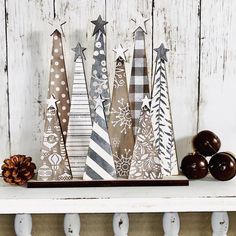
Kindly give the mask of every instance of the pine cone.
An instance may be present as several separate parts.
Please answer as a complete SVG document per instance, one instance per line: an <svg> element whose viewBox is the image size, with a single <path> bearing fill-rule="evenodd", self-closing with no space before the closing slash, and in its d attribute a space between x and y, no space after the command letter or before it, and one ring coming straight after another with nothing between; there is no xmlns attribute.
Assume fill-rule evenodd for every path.
<svg viewBox="0 0 236 236"><path fill-rule="evenodd" d="M24 184L34 176L34 171L36 168L35 164L32 161L31 163L32 159L31 157L27 157L24 155L14 155L9 158L4 160L4 163L1 168L2 168L2 175L4 179L5 182L12 184L22 185Z"/></svg>

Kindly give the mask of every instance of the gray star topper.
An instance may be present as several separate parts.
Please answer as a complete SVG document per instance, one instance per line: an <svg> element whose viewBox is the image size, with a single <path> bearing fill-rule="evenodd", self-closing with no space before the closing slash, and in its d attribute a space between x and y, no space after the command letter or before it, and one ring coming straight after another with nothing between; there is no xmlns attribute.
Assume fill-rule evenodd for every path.
<svg viewBox="0 0 236 236"><path fill-rule="evenodd" d="M102 20L101 15L99 15L99 18L98 16L97 20L90 21L94 24L95 24L95 27L93 32L93 36L98 32L100 31L101 33L105 34L105 31L104 26L109 22Z"/></svg>
<svg viewBox="0 0 236 236"><path fill-rule="evenodd" d="M52 27L53 32L52 33L51 35L53 35L53 34L56 30L62 34L64 37L64 33L62 27L66 22L67 21L60 21L58 17L55 18L50 20L49 23Z"/></svg>
<svg viewBox="0 0 236 236"><path fill-rule="evenodd" d="M162 59L167 62L167 58L166 53L167 51L168 53L169 49L165 48L163 42L159 47L154 49L155 52L156 50L157 54L156 60Z"/></svg>
<svg viewBox="0 0 236 236"><path fill-rule="evenodd" d="M139 17L138 17L135 19L131 19L134 23L135 21L135 30L132 32L134 33L139 29L143 30L143 32L147 34L147 31L145 23L150 19L148 18L144 18L141 13L139 13Z"/></svg>
<svg viewBox="0 0 236 236"><path fill-rule="evenodd" d="M151 98L150 100L146 94L143 100L142 98L142 103L143 101L142 105L142 109L143 108L147 107L148 110L150 110L151 103L150 105L151 101Z"/></svg>
<svg viewBox="0 0 236 236"><path fill-rule="evenodd" d="M106 100L102 98L100 94L97 98L96 100L95 98L96 102L95 109L98 109L96 108L101 107L103 109L104 109L103 102Z"/></svg>
<svg viewBox="0 0 236 236"><path fill-rule="evenodd" d="M124 60L125 61L126 61L126 57L124 53L129 49L124 49L120 43L118 47L119 48L115 48L112 50L116 53L115 60L116 60L120 58Z"/></svg>
<svg viewBox="0 0 236 236"><path fill-rule="evenodd" d="M75 48L72 48L72 49L75 53L74 61L76 61L76 60L79 56L84 59L86 60L86 58L84 54L84 50L85 52L86 48L82 47L80 43L78 43Z"/></svg>

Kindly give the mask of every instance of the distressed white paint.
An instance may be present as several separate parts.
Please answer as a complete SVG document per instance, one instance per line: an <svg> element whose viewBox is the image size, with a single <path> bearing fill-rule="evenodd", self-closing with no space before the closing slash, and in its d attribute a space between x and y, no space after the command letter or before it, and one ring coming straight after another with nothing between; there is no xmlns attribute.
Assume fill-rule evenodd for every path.
<svg viewBox="0 0 236 236"><path fill-rule="evenodd" d="M16 236L31 236L32 226L32 216L29 214L17 214L15 217L14 227L15 229Z"/></svg>
<svg viewBox="0 0 236 236"><path fill-rule="evenodd" d="M8 107L7 86L7 82L8 84L7 77L7 70L6 45L6 41L5 26L7 22L6 23L5 13L4 0L0 0L0 26L1 30L0 39L0 52L1 50L0 59L0 84L1 82L0 91L0 132L1 136L0 155L0 161L9 156L9 139L8 128L9 130L8 123Z"/></svg>
<svg viewBox="0 0 236 236"><path fill-rule="evenodd" d="M163 218L163 224L164 236L177 236L179 235L180 227L180 221L178 213L164 213Z"/></svg>
<svg viewBox="0 0 236 236"><path fill-rule="evenodd" d="M235 77L236 67L236 46L235 42L236 28L235 20L236 3L232 0L201 0L201 23L200 94L198 94L199 44L198 39L200 31L198 14L199 0L170 0L162 1L154 0L153 18L147 24L148 34L146 38L149 71L150 75L153 36L153 46L157 47L162 42L170 49L167 75L169 79L170 94L179 161L187 152L191 151L191 138L197 131L198 95L200 95L199 122L199 129L211 129L221 137L224 150L236 151L235 145L236 131L235 113L236 87ZM36 164L40 152L41 132L43 121L43 103L46 97L46 90L48 83L48 72L51 49L50 26L48 28L48 18L53 16L53 1L47 0L30 1L26 0L0 0L0 24L2 31L0 38L0 77L1 81L0 92L1 99L0 106L0 131L1 135L0 156L1 161L9 154L9 145L12 154L17 153L32 155ZM52 191L48 189L29 189L14 187L1 187L0 204L0 213L18 213L22 212L37 213L117 212L207 211L236 211L236 185L234 180L224 183L211 181L194 181L189 187L155 188L128 188L90 189L56 189ZM141 12L147 17L151 17L152 7L152 1L118 0L101 1L95 0L56 0L56 15L68 22L64 29L65 34L64 48L69 81L71 81L73 69L73 54L70 49L79 41L88 48L86 54L88 59L85 65L86 75L90 79L93 45L92 31L94 26L88 21L96 19L99 13L110 22L106 27L107 31L107 47L109 78L112 84L114 73L114 58L111 49L119 43L131 50L127 54L127 75L129 80L133 45L130 17L135 17L137 12ZM213 213L212 218L213 232L218 236L226 235L228 228L228 219L226 213ZM31 235L31 215L16 215L16 235L23 235L21 229L26 230L25 236ZM9 142L8 131L7 77L9 81L10 103L10 128L11 142ZM8 55L6 54L5 27L5 2L7 2L7 11L9 15L9 24L6 30L7 36ZM4 69L7 56L8 56L8 75ZM69 219L72 215L65 215L65 222ZM168 221L169 212L163 217ZM23 219L21 224L19 220Z"/></svg>
<svg viewBox="0 0 236 236"><path fill-rule="evenodd" d="M227 234L229 226L229 220L228 213L226 212L216 212L212 213L211 221L212 231L213 231L212 236L227 236Z"/></svg>
<svg viewBox="0 0 236 236"><path fill-rule="evenodd" d="M69 214L65 214L64 221L64 231L66 236L79 236L80 234L80 219L79 214L71 214L67 213Z"/></svg>
<svg viewBox="0 0 236 236"><path fill-rule="evenodd" d="M176 187L130 187L88 188L60 188L28 189L14 186L10 186L4 183L0 182L0 214L19 213L23 212L28 213L111 213L118 212L122 213L133 212L186 212L232 211L236 211L236 178L227 182L221 182L211 179L207 179L204 181L194 181L190 182L190 186Z"/></svg>
<svg viewBox="0 0 236 236"><path fill-rule="evenodd" d="M95 25L91 23L92 20L96 20L100 14L104 20L105 18L105 0L79 0L55 0L55 8L57 16L61 19L68 21L64 26L64 32L65 36L64 41L64 48L65 60L67 71L68 80L70 85L72 84L74 60L74 52L70 49L75 47L79 41L83 47L87 48L85 52L86 59L84 63L85 67L85 72L88 84L89 84L90 80L91 70L93 57L94 43L94 36L92 36L93 31Z"/></svg>
<svg viewBox="0 0 236 236"><path fill-rule="evenodd" d="M198 10L199 4L199 0L171 0L161 1L155 0L153 30L153 45L155 49L162 43L171 50L167 54L168 62L166 63L167 69L167 77L169 88L172 116L177 148L177 155L180 163L181 160L187 153L192 151L191 138L196 134L197 128L197 120L198 74L198 56L199 44L198 46L199 23Z"/></svg>
<svg viewBox="0 0 236 236"><path fill-rule="evenodd" d="M128 214L126 213L115 213L113 217L113 226L114 236L128 236L129 225L129 221Z"/></svg>
<svg viewBox="0 0 236 236"><path fill-rule="evenodd" d="M12 0L7 3L8 19L8 26L7 30L8 38L8 64L9 86L10 116L11 154L22 154L31 155L36 163L40 155L40 149L42 137L43 113L43 103L46 96L48 81L51 47L50 27L48 23L49 17L53 15L53 10L52 1L48 0L29 1L25 0L20 1L16 0Z"/></svg>
<svg viewBox="0 0 236 236"><path fill-rule="evenodd" d="M236 147L235 143L236 137L236 121L235 123L236 111L235 105L236 97L236 82L235 78L236 72L236 46L235 42L236 30L236 17L235 13L236 9L236 1L232 0L227 1L219 0L202 0L201 17L202 21L201 28L201 61L200 74L201 78L200 101L199 124L199 129L209 129L215 132L220 138L222 142L222 150L236 152Z"/></svg>
<svg viewBox="0 0 236 236"><path fill-rule="evenodd" d="M129 50L126 53L126 57L127 61L126 65L126 69L128 84L130 79L134 45L134 36L133 32L135 29L135 23L130 19L135 19L139 17L139 12L146 18L150 18L149 21L146 22L147 34L145 34L145 42L147 57L148 70L149 80L151 84L152 52L152 16L151 18L152 11L152 0L145 0L147 1L139 0L131 0L127 1L114 0L110 1L106 1L106 18L109 23L107 26L107 53L109 60L107 60L108 65L109 79L111 87L113 83L115 71L115 55L112 49L117 47L121 43L123 47Z"/></svg>

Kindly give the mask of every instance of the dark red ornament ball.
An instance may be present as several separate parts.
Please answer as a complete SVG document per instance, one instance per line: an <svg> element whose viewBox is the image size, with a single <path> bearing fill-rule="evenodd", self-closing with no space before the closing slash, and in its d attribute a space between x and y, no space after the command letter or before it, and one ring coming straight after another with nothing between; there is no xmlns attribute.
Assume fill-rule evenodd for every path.
<svg viewBox="0 0 236 236"><path fill-rule="evenodd" d="M216 154L210 159L209 165L209 169L212 176L218 180L225 181L232 179L235 176L236 172L236 160L232 154L227 152L220 152Z"/></svg>
<svg viewBox="0 0 236 236"><path fill-rule="evenodd" d="M206 159L199 153L195 152L195 153L188 154L188 155L184 157L181 163L181 169L183 173L187 178L192 179L200 179L204 177L208 174L208 163Z"/></svg>
<svg viewBox="0 0 236 236"><path fill-rule="evenodd" d="M218 136L214 133L208 130L203 130L196 135L193 140L193 146L196 151L205 156L211 156L218 152L221 146L221 142Z"/></svg>

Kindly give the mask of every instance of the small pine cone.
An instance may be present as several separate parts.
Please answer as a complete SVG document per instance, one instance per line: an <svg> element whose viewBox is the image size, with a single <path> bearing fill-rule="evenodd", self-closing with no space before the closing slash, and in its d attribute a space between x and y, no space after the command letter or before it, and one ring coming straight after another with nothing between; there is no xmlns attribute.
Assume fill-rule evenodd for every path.
<svg viewBox="0 0 236 236"><path fill-rule="evenodd" d="M12 184L22 185L24 184L34 176L34 171L36 168L35 164L32 161L31 163L32 159L31 157L27 157L24 155L14 155L9 158L4 160L4 163L1 168L2 168L2 175L5 182Z"/></svg>

